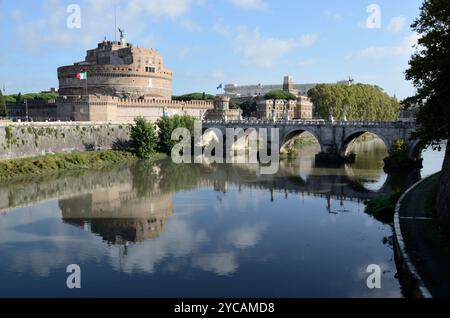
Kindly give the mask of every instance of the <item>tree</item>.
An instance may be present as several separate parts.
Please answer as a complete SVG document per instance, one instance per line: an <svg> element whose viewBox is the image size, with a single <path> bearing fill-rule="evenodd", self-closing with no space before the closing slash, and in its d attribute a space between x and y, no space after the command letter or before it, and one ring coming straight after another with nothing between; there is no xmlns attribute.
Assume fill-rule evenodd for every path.
<svg viewBox="0 0 450 318"><path fill-rule="evenodd" d="M131 131L131 146L133 151L139 158L146 159L150 158L154 153L157 142L157 138L153 124L149 122L143 117L139 117L135 119L135 125L132 126Z"/></svg>
<svg viewBox="0 0 450 318"><path fill-rule="evenodd" d="M202 100L214 100L215 97L214 96L209 94L196 92L197 93L192 93L179 96L173 96L172 98L173 100L182 101Z"/></svg>
<svg viewBox="0 0 450 318"><path fill-rule="evenodd" d="M242 103L240 104L240 108L241 108L243 112L243 116L248 118L252 116L252 113L257 111L257 102L255 98L253 96Z"/></svg>
<svg viewBox="0 0 450 318"><path fill-rule="evenodd" d="M195 118L190 116L182 116L176 115L171 117L165 116L161 118L157 121L157 124L159 132L159 137L158 150L162 152L170 155L173 147L179 142L172 139L172 134L175 129L180 128L184 128L188 129L192 137L194 136L194 126Z"/></svg>
<svg viewBox="0 0 450 318"><path fill-rule="evenodd" d="M269 100L296 100L297 98L295 95L289 92L285 91L271 91L264 96L264 99Z"/></svg>
<svg viewBox="0 0 450 318"><path fill-rule="evenodd" d="M6 111L6 106L5 99L0 89L0 116L6 116L7 112Z"/></svg>
<svg viewBox="0 0 450 318"><path fill-rule="evenodd" d="M340 84L321 84L308 91L308 96L312 101L314 105L315 116L326 119L332 114L334 118L341 120L345 117L349 120L362 120L389 121L398 119L400 111L400 106L398 101L384 92L381 87L363 84L348 85Z"/></svg>
<svg viewBox="0 0 450 318"><path fill-rule="evenodd" d="M416 89L416 94L404 100L403 104L407 107L418 106L417 121L419 128L412 138L419 138L427 145L437 146L437 143L443 140L448 140L444 162L442 170L437 203L438 216L443 220L445 225L450 229L450 110L449 102L450 90L450 2L446 0L425 0L422 5L420 15L411 26L420 36L416 50L409 63L409 68L406 72L406 80L412 80Z"/></svg>

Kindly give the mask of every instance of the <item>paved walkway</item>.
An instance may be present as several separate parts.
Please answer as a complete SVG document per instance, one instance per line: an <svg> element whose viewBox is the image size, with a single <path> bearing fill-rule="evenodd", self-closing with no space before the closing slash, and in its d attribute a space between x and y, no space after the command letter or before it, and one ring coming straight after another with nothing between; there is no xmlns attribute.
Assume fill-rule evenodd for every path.
<svg viewBox="0 0 450 318"><path fill-rule="evenodd" d="M434 175L421 183L406 195L402 202L400 209L400 226L404 241L406 250L409 255L411 260L420 276L433 297L450 297L450 242L443 238L438 229L437 223L433 214L432 201L434 199L439 180L439 175Z"/></svg>

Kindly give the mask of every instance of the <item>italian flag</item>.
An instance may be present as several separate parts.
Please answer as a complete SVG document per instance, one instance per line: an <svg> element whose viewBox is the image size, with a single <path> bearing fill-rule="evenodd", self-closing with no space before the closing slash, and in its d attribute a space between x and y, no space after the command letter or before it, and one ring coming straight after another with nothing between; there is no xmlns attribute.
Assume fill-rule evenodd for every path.
<svg viewBox="0 0 450 318"><path fill-rule="evenodd" d="M83 72L81 73L77 73L76 77L77 77L78 80L87 80L87 72Z"/></svg>

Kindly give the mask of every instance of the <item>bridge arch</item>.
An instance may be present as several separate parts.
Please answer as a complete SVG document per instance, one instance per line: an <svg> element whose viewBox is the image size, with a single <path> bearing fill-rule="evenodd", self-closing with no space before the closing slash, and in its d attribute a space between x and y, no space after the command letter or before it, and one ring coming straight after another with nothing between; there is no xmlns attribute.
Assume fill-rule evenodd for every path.
<svg viewBox="0 0 450 318"><path fill-rule="evenodd" d="M416 160L421 158L421 154L422 152L426 147L426 143L419 139L417 139L409 142L408 146L409 152L408 154L410 159Z"/></svg>
<svg viewBox="0 0 450 318"><path fill-rule="evenodd" d="M349 135L344 136L342 146L341 144L340 154L343 156L348 156L349 154L349 150L351 146L358 138L366 134L371 134L375 136L383 142L385 146L388 151L392 146L392 141L388 138L387 138L382 134L378 133L378 132L367 129L362 129L354 131L353 131L348 134Z"/></svg>
<svg viewBox="0 0 450 318"><path fill-rule="evenodd" d="M280 148L281 151L288 151L289 147L291 147L293 142L297 138L303 135L304 134L308 134L312 135L320 146L320 151L323 151L323 147L319 137L317 133L310 129L307 129L299 127L300 128L295 128L288 131L287 131L281 139Z"/></svg>

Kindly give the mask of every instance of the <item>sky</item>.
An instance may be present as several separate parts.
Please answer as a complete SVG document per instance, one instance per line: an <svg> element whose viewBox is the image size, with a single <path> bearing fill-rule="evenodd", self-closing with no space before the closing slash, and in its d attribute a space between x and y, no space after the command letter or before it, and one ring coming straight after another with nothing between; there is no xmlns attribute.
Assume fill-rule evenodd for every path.
<svg viewBox="0 0 450 318"><path fill-rule="evenodd" d="M391 95L404 98L414 93L413 85L403 78L418 35L409 27L419 13L422 0L347 0L343 1L327 0L85 0L0 0L0 38L2 42L0 53L0 85L6 87L6 94L36 92L58 87L57 67L83 60L87 49L95 48L104 38L115 40L115 7L117 12L117 26L125 30L126 40L137 46L157 49L165 59L165 66L174 71L173 94L182 94L196 91L214 93L219 83L252 84L281 84L284 75L293 75L295 84L310 83L332 83L352 77L357 82L378 85Z"/></svg>

